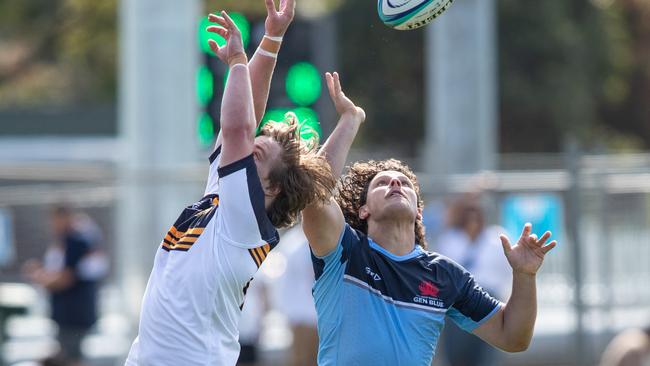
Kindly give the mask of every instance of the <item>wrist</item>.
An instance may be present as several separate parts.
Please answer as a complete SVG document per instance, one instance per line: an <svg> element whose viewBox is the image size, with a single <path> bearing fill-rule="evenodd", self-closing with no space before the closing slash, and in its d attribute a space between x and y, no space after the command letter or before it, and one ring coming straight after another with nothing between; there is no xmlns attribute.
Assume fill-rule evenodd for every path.
<svg viewBox="0 0 650 366"><path fill-rule="evenodd" d="M341 115L341 119L342 118L353 120L357 122L361 122L363 120L361 115L355 110L346 110L348 111L344 111Z"/></svg>
<svg viewBox="0 0 650 366"><path fill-rule="evenodd" d="M536 278L536 273L532 273L518 270L513 269L513 278L515 278L525 280L535 280Z"/></svg>
<svg viewBox="0 0 650 366"><path fill-rule="evenodd" d="M243 52L239 52L229 57L227 61L230 68L238 64L247 65L248 61L246 54Z"/></svg>
<svg viewBox="0 0 650 366"><path fill-rule="evenodd" d="M344 119L350 119L358 123L360 123L364 122L366 117L365 114L362 109L358 107L354 107L346 110L341 113L340 117Z"/></svg>
<svg viewBox="0 0 650 366"><path fill-rule="evenodd" d="M272 36L268 34L265 34L258 48L258 53L261 55L277 59L278 54L281 47L282 42L283 38L279 37Z"/></svg>
<svg viewBox="0 0 650 366"><path fill-rule="evenodd" d="M276 34L267 32L266 31L262 39L266 39L273 42L280 43L283 41L284 33L280 34Z"/></svg>
<svg viewBox="0 0 650 366"><path fill-rule="evenodd" d="M275 30L265 29L265 36L267 36L275 38L283 38L286 32L286 29L282 30Z"/></svg>

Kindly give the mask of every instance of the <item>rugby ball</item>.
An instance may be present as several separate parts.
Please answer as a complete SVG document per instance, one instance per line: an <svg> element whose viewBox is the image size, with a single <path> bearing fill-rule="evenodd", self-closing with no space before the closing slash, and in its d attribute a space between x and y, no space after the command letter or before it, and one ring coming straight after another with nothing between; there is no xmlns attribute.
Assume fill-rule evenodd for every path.
<svg viewBox="0 0 650 366"><path fill-rule="evenodd" d="M412 30L423 26L434 20L449 8L454 0L378 0L378 11L381 21L388 26L398 30Z"/></svg>

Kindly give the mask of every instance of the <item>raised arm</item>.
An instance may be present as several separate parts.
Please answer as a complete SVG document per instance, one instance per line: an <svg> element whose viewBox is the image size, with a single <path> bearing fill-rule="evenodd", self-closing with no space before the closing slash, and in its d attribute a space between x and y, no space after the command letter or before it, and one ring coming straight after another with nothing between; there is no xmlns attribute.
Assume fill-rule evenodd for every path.
<svg viewBox="0 0 650 366"><path fill-rule="evenodd" d="M556 241L546 244L552 233L546 232L539 240L535 234L531 234L532 224L526 224L516 245L512 247L507 237L502 234L501 239L504 251L513 272L512 294L506 305L487 321L476 329L473 333L487 342L505 351L512 352L520 352L527 349L532 338L537 312L536 283L536 275L543 262L545 255L556 246Z"/></svg>
<svg viewBox="0 0 650 366"><path fill-rule="evenodd" d="M212 26L208 27L208 31L215 32L226 40L226 45L220 48L214 40L209 41L210 46L214 53L224 62L229 65L230 71L224 92L221 108L221 129L219 139L223 141L220 166L224 166L241 159L251 154L253 148L255 125L255 119L253 107L253 100L247 58L243 48L241 33L230 17L223 11L220 16L210 14L209 19L217 23L222 27Z"/></svg>
<svg viewBox="0 0 650 366"><path fill-rule="evenodd" d="M340 117L335 129L324 144L318 154L325 156L332 169L333 174L337 176L341 175L346 162L349 151L360 126L365 120L366 116L365 111L361 108L357 106L343 93L338 72L331 74L326 72L326 79L330 96L334 104L336 110Z"/></svg>
<svg viewBox="0 0 650 366"><path fill-rule="evenodd" d="M274 0L265 0L267 11L267 16L265 24L265 35L249 64L248 64L251 81L255 119L255 128L264 116L268 99L273 72L275 68L277 59L277 55L280 49L283 37L293 19L295 11L295 0L281 0L280 5L280 11L276 10ZM218 16L211 14L208 16L209 21L223 26L222 22ZM214 148L215 150L222 145L223 138L220 130ZM207 29L220 35L219 27L212 26ZM209 41L212 49L215 50L215 42ZM227 63L227 60L220 57L223 62Z"/></svg>
<svg viewBox="0 0 650 366"><path fill-rule="evenodd" d="M278 55L282 42L285 33L294 18L295 6L295 0L280 0L280 10L276 10L274 0L265 0L267 11L267 17L265 23L265 34L249 64L250 75L251 79L256 121L259 124L265 113L272 78Z"/></svg>
<svg viewBox="0 0 650 366"><path fill-rule="evenodd" d="M322 147L318 154L325 156L332 169L333 174L337 177L341 174L346 161L349 150L361 124L365 119L365 112L346 97L342 90L338 73L326 73L326 78L330 95L336 109L340 116L337 126ZM327 205L315 205L309 206L303 210L303 230L314 253L318 256L324 256L332 252L336 247L345 222L342 212L335 200L331 199Z"/></svg>

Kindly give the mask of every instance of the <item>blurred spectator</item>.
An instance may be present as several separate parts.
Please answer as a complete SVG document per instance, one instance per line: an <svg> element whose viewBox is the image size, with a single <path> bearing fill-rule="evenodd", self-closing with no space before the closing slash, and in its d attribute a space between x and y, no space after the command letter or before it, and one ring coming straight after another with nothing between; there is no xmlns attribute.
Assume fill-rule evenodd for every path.
<svg viewBox="0 0 650 366"><path fill-rule="evenodd" d="M474 195L467 195L452 203L448 212L448 220L449 228L442 233L436 243L436 251L452 259L468 270L485 289L496 298L502 301L507 300L509 288L503 286L512 283L511 269L504 254L500 240L499 235L506 232L498 226L490 226L486 225L484 212L480 204L479 197ZM497 350L477 337L460 329L452 322L447 322L443 331L443 353L448 364L452 366L486 366L499 364Z"/></svg>
<svg viewBox="0 0 650 366"><path fill-rule="evenodd" d="M317 317L312 292L312 288L315 280L313 266L311 260L311 253L301 226L298 225L288 231L283 238L283 251L287 259L286 269L278 284L279 288L279 309L284 313L291 328L293 336L293 341L291 349L291 357L289 365L294 366L317 366L318 342Z"/></svg>
<svg viewBox="0 0 650 366"><path fill-rule="evenodd" d="M82 365L81 342L97 319L96 305L98 281L104 277L108 270L108 259L100 245L101 236L97 227L87 216L75 213L70 207L60 206L51 211L51 225L53 240L46 251L43 262L32 259L25 263L23 269L25 274L32 282L45 288L50 294L51 316L58 326L58 340L61 352L52 360L68 365Z"/></svg>
<svg viewBox="0 0 650 366"><path fill-rule="evenodd" d="M644 330L638 329L630 329L623 332L616 336L607 346L603 354L600 366L650 366L650 327L646 327Z"/></svg>

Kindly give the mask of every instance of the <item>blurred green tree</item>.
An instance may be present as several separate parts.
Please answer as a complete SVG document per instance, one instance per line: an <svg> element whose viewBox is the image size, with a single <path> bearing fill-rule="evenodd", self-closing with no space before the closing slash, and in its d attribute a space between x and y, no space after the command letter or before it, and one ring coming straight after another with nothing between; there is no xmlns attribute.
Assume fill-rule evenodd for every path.
<svg viewBox="0 0 650 366"><path fill-rule="evenodd" d="M0 54L0 106L7 107L18 105L23 106L33 104L61 104L80 103L88 101L111 102L115 101L116 77L116 54L117 0L88 1L80 0L49 1L45 0L5 0L0 3L0 42L4 51Z"/></svg>
<svg viewBox="0 0 650 366"><path fill-rule="evenodd" d="M571 0L567 1L531 1L503 0L499 3L499 15L501 115L501 147L504 152L527 152L560 151L566 136L576 137L588 148L601 149L607 145L612 132L618 132L617 126L603 114L603 110L618 109L629 97L628 84L631 80L633 61L633 42L622 13L622 6L610 3L604 8L598 6L596 1Z"/></svg>

